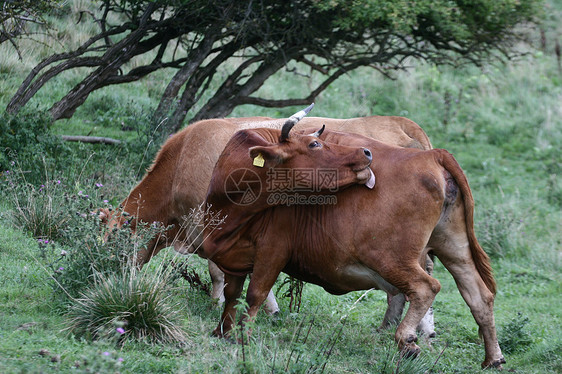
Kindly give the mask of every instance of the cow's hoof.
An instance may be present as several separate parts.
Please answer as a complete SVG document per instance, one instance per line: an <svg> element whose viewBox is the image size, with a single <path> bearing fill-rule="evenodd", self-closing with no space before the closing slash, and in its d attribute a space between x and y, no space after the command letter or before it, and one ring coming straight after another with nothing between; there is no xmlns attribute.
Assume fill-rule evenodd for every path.
<svg viewBox="0 0 562 374"><path fill-rule="evenodd" d="M224 336L221 328L219 327L215 328L211 334L211 335L218 338L224 338Z"/></svg>
<svg viewBox="0 0 562 374"><path fill-rule="evenodd" d="M498 359L494 360L485 360L481 365L483 369L490 368L494 368L500 370L502 370L502 364L505 364L506 362L505 358L503 356Z"/></svg>
<svg viewBox="0 0 562 374"><path fill-rule="evenodd" d="M404 345L404 346L401 350L401 356L405 358L417 358L421 352L421 350L419 346L418 346L414 343L409 343Z"/></svg>

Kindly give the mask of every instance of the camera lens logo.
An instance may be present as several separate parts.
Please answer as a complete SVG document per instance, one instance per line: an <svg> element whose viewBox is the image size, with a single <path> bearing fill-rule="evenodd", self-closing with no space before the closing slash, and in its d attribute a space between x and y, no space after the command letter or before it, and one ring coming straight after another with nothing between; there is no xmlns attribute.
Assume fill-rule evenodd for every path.
<svg viewBox="0 0 562 374"><path fill-rule="evenodd" d="M258 174L249 169L242 168L232 171L225 180L225 193L229 200L235 204L245 206L252 204L258 199L261 191L261 182Z"/></svg>

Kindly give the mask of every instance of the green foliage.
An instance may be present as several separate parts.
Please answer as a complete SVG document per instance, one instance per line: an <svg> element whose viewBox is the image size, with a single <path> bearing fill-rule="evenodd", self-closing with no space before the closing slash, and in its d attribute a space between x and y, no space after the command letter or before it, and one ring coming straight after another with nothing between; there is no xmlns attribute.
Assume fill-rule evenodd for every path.
<svg viewBox="0 0 562 374"><path fill-rule="evenodd" d="M77 359L72 367L72 373L82 373L86 374L93 373L118 373L123 371L124 366L128 364L120 354L119 352L110 349L106 350L101 350L97 349L89 351L78 360Z"/></svg>
<svg viewBox="0 0 562 374"><path fill-rule="evenodd" d="M68 330L78 336L85 336L94 339L116 339L121 345L127 338L161 344L182 342L186 340L186 335L182 329L180 319L181 307L172 300L169 278L165 272L140 272L133 266L124 266L122 270L108 274L96 273L93 281L83 293L81 298L75 299L68 312L69 323Z"/></svg>
<svg viewBox="0 0 562 374"><path fill-rule="evenodd" d="M428 0L412 2L407 0L393 1L359 1L331 0L318 2L318 7L322 10L328 12L337 12L334 23L346 30L352 32L371 28L373 24L385 25L391 30L403 33L429 32L449 36L449 41L462 44L473 38L481 37L486 38L501 37L496 33L504 33L506 29L523 20L529 19L535 15L539 9L541 2L537 1L487 1L483 0L473 1L432 1Z"/></svg>
<svg viewBox="0 0 562 374"><path fill-rule="evenodd" d="M0 170L11 170L14 166L13 161L17 159L19 168L23 170L27 181L34 184L41 184L46 172L50 173L54 170L65 167L65 161L70 161L70 150L63 142L61 138L54 135L49 131L52 120L47 113L39 111L30 111L15 115L10 115L3 113L0 117Z"/></svg>
<svg viewBox="0 0 562 374"><path fill-rule="evenodd" d="M127 224L120 228L113 228L105 239L107 228L102 226L95 212L91 212L89 204L82 210L74 213L64 229L59 242L66 252L65 256L57 265L54 276L56 282L55 289L63 304L67 302L69 297L74 298L79 296L96 281L97 277L105 278L121 272L123 268L128 268L137 251L145 248L150 239L162 232L161 227L138 224L134 233Z"/></svg>
<svg viewBox="0 0 562 374"><path fill-rule="evenodd" d="M173 132L170 127L167 119L164 119L157 121L154 116L146 114L146 112L138 117L134 121L130 121L130 129L136 131L137 137L129 142L129 146L133 154L142 154L142 158L138 170L143 174L146 169L150 166L154 159L162 144L166 141L168 136Z"/></svg>
<svg viewBox="0 0 562 374"><path fill-rule="evenodd" d="M528 325L530 321L528 317L523 315L520 311L516 316L509 321L506 325L501 328L498 334L499 336L499 343L502 350L505 354L510 354L523 351L529 348L533 344L533 340L531 334L528 330Z"/></svg>
<svg viewBox="0 0 562 374"><path fill-rule="evenodd" d="M26 32L27 28L25 23L30 22L40 24L44 24L46 15L60 4L61 0L19 0L15 1L4 1L0 10L0 44L8 40L15 46L14 38Z"/></svg>
<svg viewBox="0 0 562 374"><path fill-rule="evenodd" d="M483 248L490 257L496 259L515 254L514 232L515 234L520 224L518 219L511 212L499 206L485 209L477 223L477 236L479 241Z"/></svg>
<svg viewBox="0 0 562 374"><path fill-rule="evenodd" d="M397 352L394 346L388 346L378 350L377 355L379 358L373 367L372 372L376 373L385 374L422 374L431 373L433 368L437 362L431 362L428 356L423 356L416 358L408 358L401 355L400 352Z"/></svg>

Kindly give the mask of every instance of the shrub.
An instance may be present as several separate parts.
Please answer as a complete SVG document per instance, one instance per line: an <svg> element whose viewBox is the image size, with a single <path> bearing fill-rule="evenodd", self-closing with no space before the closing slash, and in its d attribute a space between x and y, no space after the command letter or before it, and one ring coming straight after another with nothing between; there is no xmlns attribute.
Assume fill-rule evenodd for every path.
<svg viewBox="0 0 562 374"><path fill-rule="evenodd" d="M59 242L66 250L66 254L59 264L64 270L55 269L56 290L63 304L70 298L77 297L95 281L95 277L105 277L119 273L125 268L129 267L135 253L145 247L150 239L162 232L163 227L138 224L134 234L128 225L113 229L107 239L103 239L106 233L95 213L90 211L91 207L89 206L73 215L63 231Z"/></svg>
<svg viewBox="0 0 562 374"><path fill-rule="evenodd" d="M186 340L186 335L179 324L181 307L171 299L172 292L168 275L163 271L151 272L138 272L134 266L126 266L119 272L108 274L96 273L94 282L86 289L81 298L75 300L71 306L68 314L69 320L67 330L79 336L85 336L94 339L112 339L117 331L120 335L117 340L122 343L128 338L146 340L152 343L174 343Z"/></svg>
<svg viewBox="0 0 562 374"><path fill-rule="evenodd" d="M522 351L529 347L533 342L531 335L527 329L527 326L530 321L528 317L525 316L519 311L516 316L504 326L500 329L499 336L499 344L502 350L505 354L509 354Z"/></svg>
<svg viewBox="0 0 562 374"><path fill-rule="evenodd" d="M0 114L0 170L10 170L12 161L17 158L19 164L22 170L25 170L27 182L34 184L41 184L46 172L52 173L55 169L64 169L66 165L62 165L70 162L72 152L68 146L63 142L61 138L50 133L49 130L52 120L48 113L36 110L29 110L17 115ZM38 167L43 159L43 169Z"/></svg>

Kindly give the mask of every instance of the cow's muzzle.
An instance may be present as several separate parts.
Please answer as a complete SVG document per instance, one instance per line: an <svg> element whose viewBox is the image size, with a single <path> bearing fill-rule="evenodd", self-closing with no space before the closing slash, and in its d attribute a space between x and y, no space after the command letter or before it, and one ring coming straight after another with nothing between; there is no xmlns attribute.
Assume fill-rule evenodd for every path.
<svg viewBox="0 0 562 374"><path fill-rule="evenodd" d="M369 166L370 166L373 158L372 153L368 148L363 148L363 153L366 158L368 162L366 167L357 171L356 170L358 182L360 184L365 184L368 188L372 189L375 184L375 176L373 172Z"/></svg>
<svg viewBox="0 0 562 374"><path fill-rule="evenodd" d="M358 172L357 173L358 184L364 184L370 189L374 188L375 182L375 176L373 172L370 167L366 167L366 168Z"/></svg>

